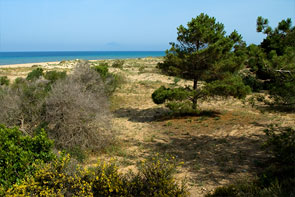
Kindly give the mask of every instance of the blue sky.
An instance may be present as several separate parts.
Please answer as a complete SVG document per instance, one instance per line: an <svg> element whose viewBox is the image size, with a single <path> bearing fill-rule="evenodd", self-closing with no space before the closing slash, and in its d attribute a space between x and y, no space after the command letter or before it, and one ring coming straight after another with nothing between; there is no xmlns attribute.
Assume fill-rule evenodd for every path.
<svg viewBox="0 0 295 197"><path fill-rule="evenodd" d="M261 42L264 36L256 31L256 20L259 15L269 19L271 26L276 26L281 19L291 18L294 26L295 20L295 0L180 0L62 0L0 0L0 51L82 51L139 50L164 50L169 48L169 42L175 41L177 34L176 28L182 24L184 25L202 12L215 17L217 21L223 23L228 34L235 29L242 35L247 44L253 43L257 44Z"/></svg>

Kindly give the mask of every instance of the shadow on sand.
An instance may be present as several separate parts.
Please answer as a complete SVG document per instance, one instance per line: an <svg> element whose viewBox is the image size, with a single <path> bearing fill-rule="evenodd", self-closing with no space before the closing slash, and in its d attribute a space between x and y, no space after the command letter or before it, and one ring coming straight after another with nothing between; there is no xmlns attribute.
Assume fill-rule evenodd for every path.
<svg viewBox="0 0 295 197"><path fill-rule="evenodd" d="M178 161L184 162L184 167L194 174L193 178L195 182L211 182L220 183L220 181L225 180L231 181L236 180L238 173L249 173L254 175L261 169L261 165L266 158L265 154L261 149L261 144L263 140L263 136L259 136L255 138L228 136L223 138L219 138L204 135L198 136L184 135L186 136L170 137L169 143L156 141L152 143L147 143L145 148L150 149L150 152L173 155L177 157Z"/></svg>
<svg viewBox="0 0 295 197"><path fill-rule="evenodd" d="M145 122L160 121L172 119L177 118L196 117L197 116L202 117L200 116L207 117L217 117L221 114L220 113L216 111L212 111L206 110L195 113L177 114L173 114L169 109L160 107L161 108L150 108L146 109L130 108L122 108L118 109L113 112L115 116L115 117L122 118L128 118L129 121L136 122Z"/></svg>

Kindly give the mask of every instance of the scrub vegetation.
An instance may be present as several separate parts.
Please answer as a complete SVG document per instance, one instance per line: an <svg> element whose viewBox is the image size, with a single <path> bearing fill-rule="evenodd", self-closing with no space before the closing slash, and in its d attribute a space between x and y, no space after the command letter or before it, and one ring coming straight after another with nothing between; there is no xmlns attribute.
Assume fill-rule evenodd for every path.
<svg viewBox="0 0 295 197"><path fill-rule="evenodd" d="M268 25L268 20L261 17L257 18L257 31L266 34L266 38L258 45L247 45L236 31L226 35L223 24L204 13L188 22L187 26L178 26L177 42L172 44L165 57L117 60L63 61L58 64L35 65L15 68L11 67L0 67L0 195L15 196L262 196L294 196L295 175L294 171L295 145L294 115L295 60L294 28L291 19L282 20L275 29Z"/></svg>

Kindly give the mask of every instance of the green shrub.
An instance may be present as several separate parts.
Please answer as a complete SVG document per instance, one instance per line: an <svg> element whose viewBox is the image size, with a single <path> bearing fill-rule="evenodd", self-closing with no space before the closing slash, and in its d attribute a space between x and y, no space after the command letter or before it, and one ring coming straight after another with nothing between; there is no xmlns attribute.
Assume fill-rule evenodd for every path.
<svg viewBox="0 0 295 197"><path fill-rule="evenodd" d="M17 77L11 87L13 89L20 89L23 85L27 84L27 83L26 79L25 79L21 77Z"/></svg>
<svg viewBox="0 0 295 197"><path fill-rule="evenodd" d="M188 92L186 88L179 87L181 88L175 88L169 89L171 88L166 88L163 86L161 86L161 87L154 91L152 95L152 100L153 98L154 103L158 104L162 104L166 102L167 101L182 101L188 99L192 92L189 91Z"/></svg>
<svg viewBox="0 0 295 197"><path fill-rule="evenodd" d="M295 129L289 128L291 127L285 128L276 128L272 127L270 128L265 130L264 132L266 133L267 139L266 143L264 147L271 151L275 158L275 160L281 164L291 165L295 163Z"/></svg>
<svg viewBox="0 0 295 197"><path fill-rule="evenodd" d="M197 100L201 99L203 100L209 97L213 97L218 96L227 97L232 96L240 99L245 98L247 94L251 92L250 86L245 86L242 80L239 76L232 76L221 80L214 80L209 83L205 83L201 88L197 89L193 89L189 86L183 87L179 87L167 88L162 86L153 92L152 97L154 103L159 104L168 103L167 107L168 107L175 112L183 111L184 107L188 109L188 113L194 112L195 114L196 110ZM168 104L173 100L174 104ZM191 103L189 106L189 102ZM179 102L179 104L176 103Z"/></svg>
<svg viewBox="0 0 295 197"><path fill-rule="evenodd" d="M108 62L101 62L100 61L99 66L108 67L109 67L109 66Z"/></svg>
<svg viewBox="0 0 295 197"><path fill-rule="evenodd" d="M173 176L176 171L176 167L178 164L173 156L172 158L165 157L161 157L157 155L145 161L142 161L139 166L139 172L133 178L130 186L132 186L127 190L131 192L131 196L187 196L188 194L184 183L180 184L177 183Z"/></svg>
<svg viewBox="0 0 295 197"><path fill-rule="evenodd" d="M172 89L161 86L161 87L154 91L152 95L153 102L157 104L161 104L165 103L165 106L169 108L174 114L187 114L196 113L196 110L193 110L191 101L187 100L193 95L193 91L190 91L186 88L181 87L177 88L172 88Z"/></svg>
<svg viewBox="0 0 295 197"><path fill-rule="evenodd" d="M118 74L109 73L108 67L108 63L101 63L97 66L92 67L95 71L99 73L104 82L105 88L105 92L108 96L112 95L113 92L123 83L124 83L124 80L122 76Z"/></svg>
<svg viewBox="0 0 295 197"><path fill-rule="evenodd" d="M49 140L45 131L43 130L37 135L33 137L28 136L23 134L18 128L8 128L3 125L0 125L0 185L5 188L9 187L13 184L19 182L28 174L29 174L36 169L32 165L33 163L39 160L46 162L50 161L54 158L54 154L50 151L53 145L53 141Z"/></svg>
<svg viewBox="0 0 295 197"><path fill-rule="evenodd" d="M8 86L10 82L7 76L4 76L0 77L0 86L5 85L7 85Z"/></svg>
<svg viewBox="0 0 295 197"><path fill-rule="evenodd" d="M130 183L128 181L122 174L118 172L118 168L114 163L98 162L98 166L93 169L94 174L93 179L90 181L93 182L93 186L92 191L94 196L128 196L128 188Z"/></svg>
<svg viewBox="0 0 295 197"><path fill-rule="evenodd" d="M104 82L105 86L105 93L109 96L113 94L117 88L121 87L122 84L125 83L125 79L123 75L119 74L113 74L111 72Z"/></svg>
<svg viewBox="0 0 295 197"><path fill-rule="evenodd" d="M64 79L66 76L66 71L61 72L55 71L48 71L44 74L44 78L48 80L52 83L53 83L59 79Z"/></svg>
<svg viewBox="0 0 295 197"><path fill-rule="evenodd" d="M270 186L266 187L259 187L257 180L254 180L254 182L243 181L238 183L225 186L216 188L213 193L207 194L204 196L209 197L267 197L271 196L276 197L282 196L280 197L291 196L292 196L292 193L287 192L287 193L283 192L281 186L278 181L274 181Z"/></svg>
<svg viewBox="0 0 295 197"><path fill-rule="evenodd" d="M204 196L209 197L254 197L263 196L261 188L260 188L256 185L250 182L245 181L243 182L239 182L235 184L228 185L226 186L216 188L212 194L208 194Z"/></svg>
<svg viewBox="0 0 295 197"><path fill-rule="evenodd" d="M198 112L198 110L193 110L192 107L191 102L186 101L180 102L171 101L166 104L166 108L167 107L171 110L174 115L196 115Z"/></svg>
<svg viewBox="0 0 295 197"><path fill-rule="evenodd" d="M234 76L221 80L217 80L207 84L206 85L204 88L204 94L207 96L213 96L211 97L218 96L226 96L224 97L232 96L240 99L245 98L250 92L251 94L251 88L248 86L244 85L242 78L239 76Z"/></svg>
<svg viewBox="0 0 295 197"><path fill-rule="evenodd" d="M181 79L179 77L175 77L173 80L173 84L171 85L176 86L177 86L178 83Z"/></svg>
<svg viewBox="0 0 295 197"><path fill-rule="evenodd" d="M125 62L124 60L118 60L120 59L116 60L115 60L112 65L112 67L117 68L118 68L122 69Z"/></svg>
<svg viewBox="0 0 295 197"><path fill-rule="evenodd" d="M139 70L138 68L139 72L139 73L143 73L145 69L145 67L146 66L143 65L139 66Z"/></svg>
<svg viewBox="0 0 295 197"><path fill-rule="evenodd" d="M267 140L263 147L271 153L273 157L269 159L268 164L259 178L259 181L262 186L267 188L272 186L279 185L282 194L287 193L293 193L295 196L295 190L294 186L295 180L295 136L295 129L287 127L288 128L273 127L271 126L270 128L265 130L267 136Z"/></svg>
<svg viewBox="0 0 295 197"><path fill-rule="evenodd" d="M271 97L274 101L275 102L271 103L273 105L284 106L294 110L295 108L295 79L290 77L288 78L290 79L286 78L277 77L277 78L274 82L270 84L269 93Z"/></svg>
<svg viewBox="0 0 295 197"><path fill-rule="evenodd" d="M99 73L102 78L103 80L104 78L104 81L109 74L108 69L108 65L102 64L100 64L97 66L92 67L95 71Z"/></svg>
<svg viewBox="0 0 295 197"><path fill-rule="evenodd" d="M71 166L69 155L63 156L56 159L53 162L49 163L35 165L33 166L37 169L32 176L26 176L24 180L20 184L16 184L11 188L6 191L6 195L11 196L74 196L88 196L91 192L91 186L83 179L86 174L86 172L80 168Z"/></svg>
<svg viewBox="0 0 295 197"><path fill-rule="evenodd" d="M29 73L28 74L26 78L28 81L32 81L38 79L42 76L43 76L43 69L41 68L37 68L33 70Z"/></svg>

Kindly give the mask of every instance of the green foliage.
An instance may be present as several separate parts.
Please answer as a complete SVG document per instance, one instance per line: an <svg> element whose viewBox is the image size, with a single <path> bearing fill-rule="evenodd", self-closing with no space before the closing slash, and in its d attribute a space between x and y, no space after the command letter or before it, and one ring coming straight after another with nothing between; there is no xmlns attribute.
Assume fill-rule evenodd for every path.
<svg viewBox="0 0 295 197"><path fill-rule="evenodd" d="M187 88L181 88L183 87L175 88L167 88L163 86L162 86L153 92L152 96L153 102L157 104L161 104L165 103L166 107L167 107L175 114L192 114L197 112L192 109L192 103L187 100L192 97L193 93L193 91L191 91Z"/></svg>
<svg viewBox="0 0 295 197"><path fill-rule="evenodd" d="M250 87L244 85L242 80L241 78L237 76L232 76L234 77L223 79L225 80L217 80L207 84L204 88L204 91L206 91L208 95L215 96L215 95L222 96L232 96L241 99L247 97L245 96L251 92L251 91Z"/></svg>
<svg viewBox="0 0 295 197"><path fill-rule="evenodd" d="M174 157L166 157L162 158L158 155L154 156L146 161L142 161L139 166L139 173L133 177L133 179L129 185L128 191L132 191L131 192L130 196L186 196L189 195L183 182L180 186L174 179L173 175L176 171L176 166L179 165L176 161Z"/></svg>
<svg viewBox="0 0 295 197"><path fill-rule="evenodd" d="M178 87L180 88L167 88L163 86L161 86L161 87L154 91L153 95L152 93L152 98L154 102L154 103L159 104L163 104L166 100L171 101L181 101L187 99L188 99L189 96L191 96L189 90L188 92L186 88Z"/></svg>
<svg viewBox="0 0 295 197"><path fill-rule="evenodd" d="M252 85L252 89L259 91L261 89L268 90L272 100L267 102L266 104L280 106L284 106L294 110L295 104L295 46L295 28L292 24L291 19L283 20L279 23L277 27L273 29L268 24L268 20L258 16L257 23L257 31L266 34L267 36L259 46L251 45L248 48L248 67L250 68L251 74L256 80L252 78L245 80L244 81L250 85Z"/></svg>
<svg viewBox="0 0 295 197"><path fill-rule="evenodd" d="M188 87L184 88L183 87L173 88L167 88L162 86L153 92L152 96L153 102L157 104L161 104L165 103L167 107L175 113L180 114L192 113L196 113L198 111L193 110L191 101L194 97L198 98L202 98L218 96L232 96L240 99L244 97L251 92L250 87L244 85L242 79L237 76L233 77L224 79L225 80L219 80L213 81L204 85L202 89L195 91Z"/></svg>
<svg viewBox="0 0 295 197"><path fill-rule="evenodd" d="M92 67L95 71L99 73L104 82L105 86L105 91L108 96L112 95L112 94L124 81L121 75L117 74L115 74L109 73L108 67L108 63L100 63L98 66L94 66Z"/></svg>
<svg viewBox="0 0 295 197"><path fill-rule="evenodd" d="M109 163L99 161L96 167L85 169L72 164L68 155L59 158L50 163L46 164L37 165L38 169L32 176L27 176L20 184L16 184L10 189L6 191L6 195L23 195L52 196L127 196L187 196L188 194L184 185L179 186L172 176L175 170L176 165L174 161L162 160L158 158L148 161L142 163L139 172L135 174L131 173L124 175L119 172L117 167L113 161Z"/></svg>
<svg viewBox="0 0 295 197"><path fill-rule="evenodd" d="M125 62L126 61L122 60L118 59L119 60L115 60L112 65L113 66L111 67L118 68L122 69Z"/></svg>
<svg viewBox="0 0 295 197"><path fill-rule="evenodd" d="M267 136L267 141L265 145L264 146L269 149L270 149L272 153L277 161L278 162L282 164L293 165L295 162L295 129L289 128L276 128L272 127L270 128L265 130L265 132Z"/></svg>
<svg viewBox="0 0 295 197"><path fill-rule="evenodd" d="M173 115L195 115L199 112L197 111L192 109L192 103L188 101L171 101L166 104L166 107L170 109L172 111Z"/></svg>
<svg viewBox="0 0 295 197"><path fill-rule="evenodd" d="M81 162L81 163L85 161L86 158L87 160L87 152L80 147L76 146L78 147L72 147L64 150L66 154L67 153L71 155L71 157L72 157L76 159L77 161Z"/></svg>
<svg viewBox="0 0 295 197"><path fill-rule="evenodd" d="M174 43L171 43L171 49L166 51L166 55L163 63L159 63L158 67L162 72L166 74L183 78L193 80L194 84L192 90L187 89L192 98L188 99L192 102L192 108L196 111L197 99L208 96L209 94L203 95L202 88L198 88L198 81L204 81L208 84L217 80L221 81L236 75L241 68L246 57L245 52L245 43L241 40L241 36L235 31L228 36L225 35L224 27L223 24L216 22L216 19L202 13L200 15L188 22L187 27L181 26L178 27L178 44ZM235 83L236 86L239 85L241 89L245 90L246 88L243 83Z"/></svg>
<svg viewBox="0 0 295 197"><path fill-rule="evenodd" d="M254 76L253 76L250 74L242 76L243 83L251 88L252 91L257 92L263 89L263 82L262 82Z"/></svg>
<svg viewBox="0 0 295 197"><path fill-rule="evenodd" d="M19 195L28 196L73 196L89 196L91 190L91 186L84 180L87 178L86 171L80 168L76 167L73 168L71 163L69 155L63 156L56 159L52 163L38 164L34 164L34 167L37 169L32 176L26 176L23 181L19 184L12 185L14 186L5 192L7 196L21 196Z"/></svg>
<svg viewBox="0 0 295 197"><path fill-rule="evenodd" d="M291 18L286 19L279 22L278 26L274 29L268 25L269 21L261 16L257 18L257 32L262 32L268 36L263 40L261 44L261 48L267 53L265 54L269 54L272 52L270 51L275 51L277 55L282 56L285 52L286 48L295 46L295 29L294 25L292 28L292 23Z"/></svg>
<svg viewBox="0 0 295 197"><path fill-rule="evenodd" d="M1 76L0 79L0 86L4 85L8 86L10 81L9 80L7 76Z"/></svg>
<svg viewBox="0 0 295 197"><path fill-rule="evenodd" d="M154 91L152 95L153 102L156 104L162 104L166 101L167 97L168 88L164 87L166 86L161 86L161 87Z"/></svg>
<svg viewBox="0 0 295 197"><path fill-rule="evenodd" d="M44 74L44 78L48 80L52 83L53 83L59 79L64 79L66 77L66 73L65 71L61 72L55 71L48 71Z"/></svg>
<svg viewBox="0 0 295 197"><path fill-rule="evenodd" d="M94 170L94 174L93 179L90 181L93 182L93 186L92 191L94 196L128 196L128 188L129 184L128 182L123 175L118 172L118 167L113 163L99 162L97 167L92 170Z"/></svg>
<svg viewBox="0 0 295 197"><path fill-rule="evenodd" d="M270 74L267 67L265 66L269 63L267 63L266 55L260 47L256 45L252 44L251 45L247 47L247 52L248 58L247 65L253 75L259 79L264 80L268 79L270 78Z"/></svg>
<svg viewBox="0 0 295 197"><path fill-rule="evenodd" d="M54 154L50 151L53 145L53 141L49 140L45 131L43 130L37 135L33 137L28 136L23 134L18 128L8 128L3 125L0 125L0 181L1 187L7 188L13 184L19 182L28 174L29 174L35 170L34 166L31 165L38 160L45 162L50 161L54 158Z"/></svg>
<svg viewBox="0 0 295 197"><path fill-rule="evenodd" d="M253 184L245 182L241 182L241 183L234 184L222 187L217 187L219 188L215 189L213 193L205 195L207 197L243 197L241 196L248 197L254 197L259 196L260 188L256 186Z"/></svg>
<svg viewBox="0 0 295 197"><path fill-rule="evenodd" d="M19 89L23 86L27 84L27 82L24 78L20 77L17 77L11 87L13 88L11 89Z"/></svg>
<svg viewBox="0 0 295 197"><path fill-rule="evenodd" d="M289 107L295 109L295 80L293 81L294 80L287 81L279 80L279 78L273 83L272 83L270 88L269 93L274 100L274 102L270 104L277 105L284 105Z"/></svg>
<svg viewBox="0 0 295 197"><path fill-rule="evenodd" d="M177 77L176 76L173 80L173 85L176 86L177 86L178 83L181 79Z"/></svg>
<svg viewBox="0 0 295 197"><path fill-rule="evenodd" d="M104 63L101 63L97 66L92 67L95 71L99 73L101 77L105 80L109 73L108 70L108 64L106 63L102 64Z"/></svg>
<svg viewBox="0 0 295 197"><path fill-rule="evenodd" d="M125 79L123 75L119 74L114 74L110 73L104 82L105 84L105 91L108 96L112 95L115 91L117 88L121 87L122 84L125 83Z"/></svg>
<svg viewBox="0 0 295 197"><path fill-rule="evenodd" d="M42 76L43 76L43 69L41 68L37 68L33 70L29 73L28 74L26 78L28 81L32 81L38 79Z"/></svg>

